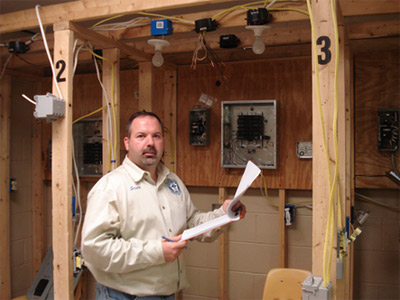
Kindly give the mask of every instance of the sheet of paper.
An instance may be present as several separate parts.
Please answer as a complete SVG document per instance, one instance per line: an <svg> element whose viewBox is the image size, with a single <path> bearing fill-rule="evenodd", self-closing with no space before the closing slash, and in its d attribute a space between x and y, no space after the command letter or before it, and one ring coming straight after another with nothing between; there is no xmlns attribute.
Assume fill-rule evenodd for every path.
<svg viewBox="0 0 400 300"><path fill-rule="evenodd" d="M197 236L205 233L209 231L227 224L231 222L239 220L240 216L239 212L232 211L232 209L239 200L242 195L243 195L260 173L261 171L255 164L250 161L247 162L246 168L235 194L234 198L229 205L227 209L227 214L204 223L200 225L190 229L185 230L182 234L181 241L191 239Z"/></svg>

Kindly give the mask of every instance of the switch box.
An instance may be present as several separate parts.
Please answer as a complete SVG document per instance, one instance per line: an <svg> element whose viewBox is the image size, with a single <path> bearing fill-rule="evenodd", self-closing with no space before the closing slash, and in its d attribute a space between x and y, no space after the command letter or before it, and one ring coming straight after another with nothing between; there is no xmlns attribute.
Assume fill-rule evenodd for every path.
<svg viewBox="0 0 400 300"><path fill-rule="evenodd" d="M395 109L380 109L378 112L378 151L397 151L399 147L399 111Z"/></svg>
<svg viewBox="0 0 400 300"><path fill-rule="evenodd" d="M206 108L199 107L195 107L190 111L189 118L189 137L190 145L205 146L209 145L210 127L210 109Z"/></svg>
<svg viewBox="0 0 400 300"><path fill-rule="evenodd" d="M172 23L169 19L164 19L160 20L152 20L151 23L151 34L152 36L167 35L171 35L173 30Z"/></svg>
<svg viewBox="0 0 400 300"><path fill-rule="evenodd" d="M54 121L61 117L63 117L65 113L65 100L61 99L50 93L45 94L47 95L34 95L34 99L36 102L36 108L33 114L35 118L40 119L44 119L48 122Z"/></svg>
<svg viewBox="0 0 400 300"><path fill-rule="evenodd" d="M323 285L323 279L320 277L314 277L311 273L305 280L302 284L302 299L305 300L329 300L331 297L331 284L330 282L328 283L326 289Z"/></svg>

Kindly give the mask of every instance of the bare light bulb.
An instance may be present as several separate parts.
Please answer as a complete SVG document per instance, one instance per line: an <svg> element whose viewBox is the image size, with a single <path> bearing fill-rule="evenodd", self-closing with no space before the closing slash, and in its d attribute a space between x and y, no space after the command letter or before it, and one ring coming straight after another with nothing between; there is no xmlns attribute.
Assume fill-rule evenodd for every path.
<svg viewBox="0 0 400 300"><path fill-rule="evenodd" d="M262 32L266 29L270 28L269 26L263 25L248 25L250 26L246 26L245 28L253 31L254 33L255 38L254 42L252 46L252 51L256 54L262 54L265 50L265 44L263 43L262 36Z"/></svg>
<svg viewBox="0 0 400 300"><path fill-rule="evenodd" d="M161 50L156 50L154 56L152 58L152 63L155 67L159 67L163 65L164 61L164 58L163 58Z"/></svg>
<svg viewBox="0 0 400 300"><path fill-rule="evenodd" d="M261 36L255 36L255 38L254 42L252 46L252 51L256 54L262 54L265 50L265 45L263 41Z"/></svg>
<svg viewBox="0 0 400 300"><path fill-rule="evenodd" d="M152 58L152 63L155 67L159 67L163 65L164 61L164 59L162 55L162 48L166 46L169 46L170 44L168 41L159 39L150 39L149 41L148 39L148 44L154 46L155 48L155 52L153 57Z"/></svg>

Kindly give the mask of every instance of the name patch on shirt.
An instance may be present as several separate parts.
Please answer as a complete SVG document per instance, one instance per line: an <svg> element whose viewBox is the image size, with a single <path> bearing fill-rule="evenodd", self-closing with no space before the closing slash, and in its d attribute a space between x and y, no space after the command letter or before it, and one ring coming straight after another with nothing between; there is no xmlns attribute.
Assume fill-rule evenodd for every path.
<svg viewBox="0 0 400 300"><path fill-rule="evenodd" d="M176 180L172 179L168 179L166 182L167 185L172 193L176 195L180 195L181 193L180 187L179 186Z"/></svg>
<svg viewBox="0 0 400 300"><path fill-rule="evenodd" d="M141 186L130 186L130 191L135 190L141 189Z"/></svg>

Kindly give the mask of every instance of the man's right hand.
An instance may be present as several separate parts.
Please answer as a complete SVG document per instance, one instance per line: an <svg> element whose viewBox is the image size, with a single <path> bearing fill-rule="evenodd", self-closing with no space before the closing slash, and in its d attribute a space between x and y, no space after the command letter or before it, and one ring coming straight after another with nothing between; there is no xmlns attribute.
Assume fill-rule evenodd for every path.
<svg viewBox="0 0 400 300"><path fill-rule="evenodd" d="M185 241L177 242L181 239L181 235L173 237L166 237L169 239L173 241L173 242L168 241L164 239L162 241L162 246L164 257L166 262L171 262L177 259L181 253L182 253L184 248L186 247L187 241Z"/></svg>

